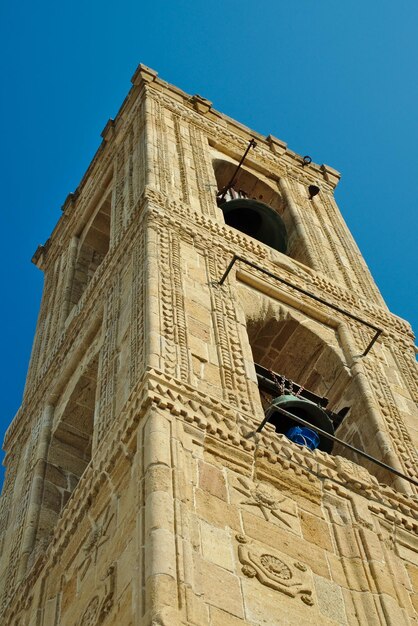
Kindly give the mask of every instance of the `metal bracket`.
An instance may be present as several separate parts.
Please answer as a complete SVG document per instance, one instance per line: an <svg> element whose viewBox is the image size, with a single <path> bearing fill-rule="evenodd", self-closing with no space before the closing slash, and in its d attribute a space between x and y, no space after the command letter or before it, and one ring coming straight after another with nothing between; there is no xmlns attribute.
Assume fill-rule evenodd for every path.
<svg viewBox="0 0 418 626"><path fill-rule="evenodd" d="M252 147L256 147L256 142L253 137L249 142L249 143L244 154L241 159L232 176L230 180L224 188L218 193L217 198L218 203L221 204L224 200L225 196L227 192L233 185L236 177L249 151Z"/></svg>
<svg viewBox="0 0 418 626"><path fill-rule="evenodd" d="M250 261L238 255L234 255L218 284L220 287L224 283L236 261L240 261L268 276L284 284L322 304L374 330L375 334L360 356L365 357L384 330L345 310L306 290L293 284L289 281L278 276Z"/></svg>

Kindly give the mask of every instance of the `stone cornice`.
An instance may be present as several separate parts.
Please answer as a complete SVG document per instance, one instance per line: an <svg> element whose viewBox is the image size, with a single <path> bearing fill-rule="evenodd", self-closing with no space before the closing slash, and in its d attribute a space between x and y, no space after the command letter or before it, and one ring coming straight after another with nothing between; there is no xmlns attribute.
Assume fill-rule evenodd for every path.
<svg viewBox="0 0 418 626"><path fill-rule="evenodd" d="M306 166L302 156L288 149L286 144L270 135L266 137L208 106L208 110L205 114L200 106L196 111L196 98L203 100L201 96L189 96L182 91L180 99L178 95L179 90L158 80L149 85L148 94L149 98L155 98L165 107L172 112L182 116L202 130L216 142L217 138L222 139L224 145L228 146L229 150L234 150L236 158L241 157L247 145L250 138L255 138L258 146L248 154L246 162L251 166L266 166L266 172L271 173L271 168L275 169L280 176L291 176L305 181L307 185L320 182L322 190L332 193L340 177L339 172L327 165L318 165L313 162Z"/></svg>
<svg viewBox="0 0 418 626"><path fill-rule="evenodd" d="M44 263L51 262L59 242L66 237L66 232L72 229L90 200L90 188L92 179L96 180L108 169L115 145L123 141L123 137L132 120L132 116L146 93L151 97L158 97L166 107L187 117L190 123L197 125L215 138L221 133L239 155L245 147L250 137L256 137L258 145L254 153L248 156L248 163L256 166L265 163L268 168L275 167L281 175L299 177L309 185L320 181L321 189L332 192L340 177L339 173L331 167L312 163L305 167L303 163L303 157L289 150L284 142L270 135L265 137L223 114L213 109L210 101L198 95L191 96L160 79L154 70L140 64L132 77L133 86L121 106L115 118L108 121L101 134L102 142L82 178L76 190L68 195L62 207L63 213L52 233L47 257L51 256L51 260L44 255ZM38 260L35 252L34 259Z"/></svg>

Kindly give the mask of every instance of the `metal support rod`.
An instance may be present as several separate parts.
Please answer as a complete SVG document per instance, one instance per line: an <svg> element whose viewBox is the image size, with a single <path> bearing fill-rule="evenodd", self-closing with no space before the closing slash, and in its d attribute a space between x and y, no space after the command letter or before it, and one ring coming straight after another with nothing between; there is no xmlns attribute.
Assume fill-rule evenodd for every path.
<svg viewBox="0 0 418 626"><path fill-rule="evenodd" d="M222 189L221 193L218 197L218 201L222 201L224 198L227 192L232 186L235 180L235 178L243 163L251 147L255 147L257 145L253 137L249 143L244 154L241 159L233 175L227 185Z"/></svg>
<svg viewBox="0 0 418 626"><path fill-rule="evenodd" d="M333 441L338 443L372 462L377 465L385 469L411 483L418 487L418 481L408 476L361 450L328 433L320 428L289 412L278 406L274 406L271 410L267 410L265 417L255 431L253 431L245 436L247 439L257 433L261 432L270 417L272 412L278 412L286 417L311 429L323 436Z"/></svg>
<svg viewBox="0 0 418 626"><path fill-rule="evenodd" d="M280 277L250 261L238 255L234 255L226 270L218 283L220 286L224 283L234 264L238 260L244 263L266 275L286 285L324 305L374 330L375 334L365 349L361 356L363 357L367 355L371 348L383 331L382 329L345 310L338 306L333 304L318 296L298 286L293 284L289 281Z"/></svg>

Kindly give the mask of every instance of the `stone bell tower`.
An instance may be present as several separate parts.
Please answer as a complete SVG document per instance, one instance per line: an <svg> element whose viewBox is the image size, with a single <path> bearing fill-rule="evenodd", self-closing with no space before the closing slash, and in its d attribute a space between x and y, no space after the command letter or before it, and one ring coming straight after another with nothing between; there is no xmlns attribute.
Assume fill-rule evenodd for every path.
<svg viewBox="0 0 418 626"><path fill-rule="evenodd" d="M296 154L274 136L263 137L213 109L211 102L198 95L190 96L159 79L154 71L140 64L133 78L133 86L115 120L107 122L99 149L76 191L67 197L61 217L46 244L38 248L33 260L45 275L44 292L23 402L5 437L7 471L0 507L0 566L1 624L16 626L156 625L160 626L382 625L417 625L418 589L417 491L418 381L411 328L388 310L332 197L340 174Z"/></svg>

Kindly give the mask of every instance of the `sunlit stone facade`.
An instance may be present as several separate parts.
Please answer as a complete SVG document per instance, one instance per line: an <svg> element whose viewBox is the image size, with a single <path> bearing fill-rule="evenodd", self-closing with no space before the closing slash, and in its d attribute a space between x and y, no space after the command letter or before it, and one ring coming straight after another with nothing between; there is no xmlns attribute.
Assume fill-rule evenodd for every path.
<svg viewBox="0 0 418 626"><path fill-rule="evenodd" d="M336 443L332 454L294 444L269 423L258 435L253 432L263 419L267 401L258 387L254 361L328 401L331 411L345 414L336 436L417 481L417 378L412 329L388 310L338 210L333 194L340 175L328 166L305 162L277 138L261 136L213 109L208 99L188 95L159 79L155 71L140 65L117 118L106 124L100 148L76 191L66 199L62 216L46 244L38 249L33 260L45 275L44 293L22 405L5 438L7 472L0 505L0 560L1 624L48 626L145 625L172 626L276 626L280 624L392 624L396 626L417 624L418 590L417 485ZM287 252L280 252L227 223L215 197L228 184L251 138L256 138L227 197L256 198L280 216L287 233ZM218 284L234 255L240 256L223 283ZM364 357L376 330L383 331Z"/></svg>

